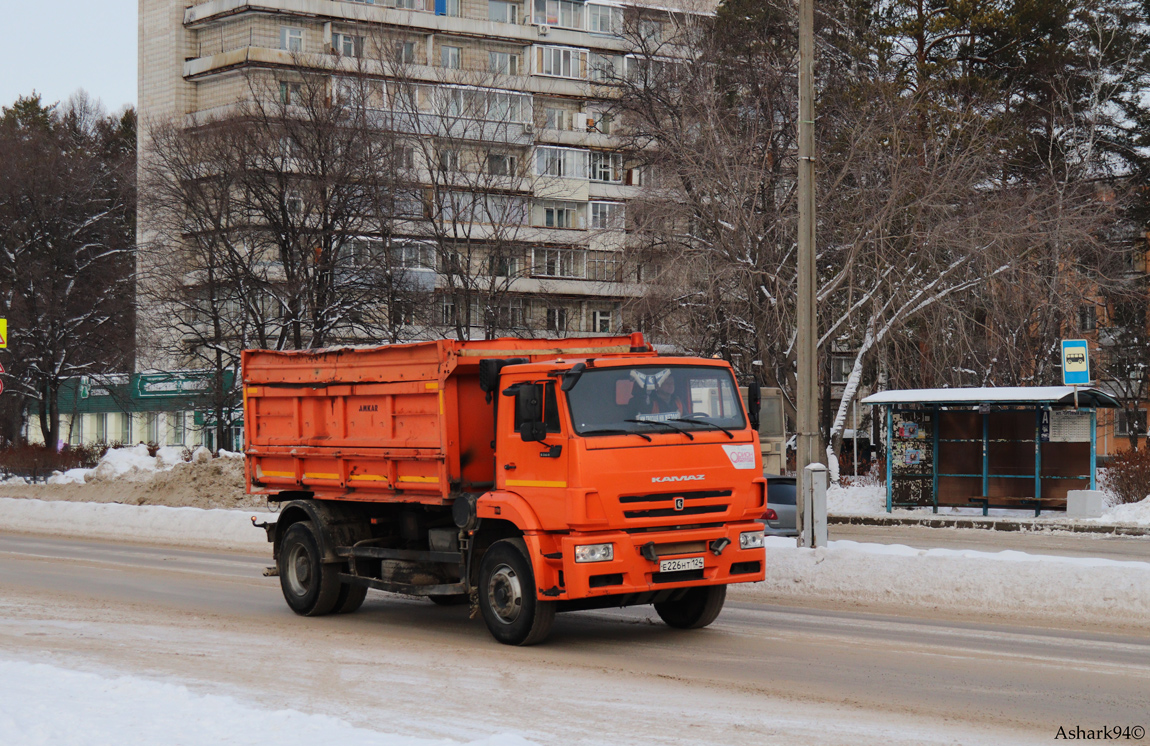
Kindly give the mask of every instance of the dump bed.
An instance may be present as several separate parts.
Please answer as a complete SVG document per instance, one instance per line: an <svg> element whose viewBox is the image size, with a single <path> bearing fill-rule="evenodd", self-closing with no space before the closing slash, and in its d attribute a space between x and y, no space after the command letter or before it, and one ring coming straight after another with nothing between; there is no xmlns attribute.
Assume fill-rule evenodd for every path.
<svg viewBox="0 0 1150 746"><path fill-rule="evenodd" d="M449 340L372 347L282 352L250 349L243 354L246 462L248 490L253 493L308 492L327 499L443 504L462 491L484 491L494 486L494 413L478 383L481 358L527 358L533 362L562 358L599 357L649 351L639 334L627 336L539 340L507 339L462 342Z"/></svg>

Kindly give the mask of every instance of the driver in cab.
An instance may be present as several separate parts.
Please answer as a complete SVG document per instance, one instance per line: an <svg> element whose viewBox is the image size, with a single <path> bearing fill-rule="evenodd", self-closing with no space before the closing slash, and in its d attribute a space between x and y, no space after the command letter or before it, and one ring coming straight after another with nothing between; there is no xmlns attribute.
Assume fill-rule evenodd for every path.
<svg viewBox="0 0 1150 746"><path fill-rule="evenodd" d="M639 418L653 420L676 419L689 411L682 397L676 392L676 381L670 368L648 374L637 370L632 372L632 377L639 386L642 393L637 399L639 404Z"/></svg>

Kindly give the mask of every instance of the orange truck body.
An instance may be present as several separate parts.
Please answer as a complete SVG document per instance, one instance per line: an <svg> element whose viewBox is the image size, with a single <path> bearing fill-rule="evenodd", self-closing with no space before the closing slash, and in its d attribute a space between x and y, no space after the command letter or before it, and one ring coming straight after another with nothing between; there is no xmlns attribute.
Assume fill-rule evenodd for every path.
<svg viewBox="0 0 1150 746"><path fill-rule="evenodd" d="M285 352L249 350L243 356L247 489L276 501L303 500L337 507L341 519L361 514L367 523L379 523L391 508L418 507L422 515L449 514L457 500L470 500L472 521L459 521L459 545L468 549L483 525L518 534L528 550L537 598L588 609L587 598L644 599L672 589L762 580L765 572L762 546L740 549L740 534L762 529L757 521L766 508L758 434L748 425L737 431L695 428L687 436L669 426L610 437L579 437L557 382L579 362L595 371L635 365L684 366L730 375L725 361L659 356L637 334L631 336L532 340L437 341L374 347ZM541 443L522 440L514 430L515 404L509 384L555 381L547 395L559 395L558 428ZM610 561L575 562L575 547L590 541L614 546ZM480 361L507 360L494 393L480 389ZM702 556L702 570L689 573L660 571L662 559ZM371 543L367 529L356 528L359 544ZM364 581L379 589L390 588L380 581ZM475 585L463 577L456 590Z"/></svg>

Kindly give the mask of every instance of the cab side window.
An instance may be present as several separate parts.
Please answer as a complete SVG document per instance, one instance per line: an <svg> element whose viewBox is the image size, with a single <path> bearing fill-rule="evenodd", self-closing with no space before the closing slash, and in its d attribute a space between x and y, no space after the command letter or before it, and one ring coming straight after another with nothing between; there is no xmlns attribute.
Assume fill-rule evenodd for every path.
<svg viewBox="0 0 1150 746"><path fill-rule="evenodd" d="M543 419L547 433L561 433L560 421L555 383L550 382L545 384L544 397L544 412ZM519 433L524 422L520 414L516 410L514 422L514 431Z"/></svg>

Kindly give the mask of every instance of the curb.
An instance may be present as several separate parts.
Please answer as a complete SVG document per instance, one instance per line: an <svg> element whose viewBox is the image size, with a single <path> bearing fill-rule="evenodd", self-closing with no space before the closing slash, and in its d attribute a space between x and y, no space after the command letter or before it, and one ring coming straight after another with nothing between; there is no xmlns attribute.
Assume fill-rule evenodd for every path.
<svg viewBox="0 0 1150 746"><path fill-rule="evenodd" d="M1058 531L1074 533L1111 534L1126 536L1150 536L1150 528L1099 524L1041 523L1009 519L968 517L954 518L939 517L921 518L910 518L887 516L856 515L828 516L828 525L917 526L932 528L955 528L993 530L1009 532L1051 532Z"/></svg>

